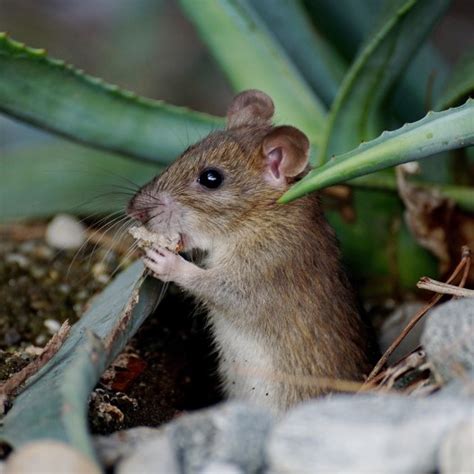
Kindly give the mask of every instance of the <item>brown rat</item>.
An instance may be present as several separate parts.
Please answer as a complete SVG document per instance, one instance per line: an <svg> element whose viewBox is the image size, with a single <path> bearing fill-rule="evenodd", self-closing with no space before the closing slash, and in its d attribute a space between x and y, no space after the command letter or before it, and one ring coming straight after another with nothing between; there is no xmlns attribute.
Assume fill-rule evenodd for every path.
<svg viewBox="0 0 474 474"><path fill-rule="evenodd" d="M165 249L150 249L146 251L145 263L158 279L173 282L196 297L208 309L210 325L219 354L219 370L225 392L229 397L251 400L277 410L285 409L299 401L328 392L317 380L326 379L362 380L371 368L368 355L369 337L356 308L352 292L340 264L340 255L334 233L323 215L318 196L314 193L284 206L276 202L283 192L308 171L309 140L302 132L291 126L272 127L273 101L264 92L249 90L236 96L227 113L227 129L212 133L200 142L190 147L160 175L140 189L129 203L128 214L145 224L148 230L166 235L179 233L185 250L200 249L206 253L199 266Z"/></svg>

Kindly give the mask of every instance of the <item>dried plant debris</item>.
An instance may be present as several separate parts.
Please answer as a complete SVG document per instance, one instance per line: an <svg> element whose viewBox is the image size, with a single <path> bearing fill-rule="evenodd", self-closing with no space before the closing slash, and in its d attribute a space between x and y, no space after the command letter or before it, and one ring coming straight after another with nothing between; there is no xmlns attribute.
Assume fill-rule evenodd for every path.
<svg viewBox="0 0 474 474"><path fill-rule="evenodd" d="M123 427L126 413L137 410L138 406L138 401L122 392L116 392L97 387L91 394L89 405L89 420L92 430L97 433L104 433L117 431Z"/></svg>
<svg viewBox="0 0 474 474"><path fill-rule="evenodd" d="M435 188L428 188L412 183L407 179L405 170L400 167L396 167L398 193L406 208L404 217L408 227L420 245L432 252L439 260L441 273L446 273L452 265L459 257L459 250L464 244L474 249L474 217L470 214L461 211L453 201L443 196L441 192ZM474 284L474 269L470 274L469 282Z"/></svg>
<svg viewBox="0 0 474 474"><path fill-rule="evenodd" d="M433 374L430 366L427 361L425 351L420 347L403 358L398 362L390 366L377 377L373 382L374 386L372 390L378 392L398 391L408 395L427 395L439 389L440 386Z"/></svg>

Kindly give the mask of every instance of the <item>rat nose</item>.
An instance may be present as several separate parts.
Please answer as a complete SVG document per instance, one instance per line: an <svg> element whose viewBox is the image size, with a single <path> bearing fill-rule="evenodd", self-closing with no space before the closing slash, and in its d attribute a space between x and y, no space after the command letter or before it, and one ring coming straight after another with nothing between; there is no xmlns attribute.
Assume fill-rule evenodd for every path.
<svg viewBox="0 0 474 474"><path fill-rule="evenodd" d="M128 216L141 222L141 223L145 223L148 219L148 213L146 209L143 209L137 208L135 198L132 198L128 203L126 208L126 212Z"/></svg>

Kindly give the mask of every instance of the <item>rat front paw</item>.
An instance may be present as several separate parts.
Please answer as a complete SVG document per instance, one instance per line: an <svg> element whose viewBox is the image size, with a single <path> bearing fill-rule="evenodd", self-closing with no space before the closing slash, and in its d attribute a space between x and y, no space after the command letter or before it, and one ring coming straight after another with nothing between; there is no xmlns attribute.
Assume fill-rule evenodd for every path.
<svg viewBox="0 0 474 474"><path fill-rule="evenodd" d="M146 267L150 270L154 276L164 282L170 282L181 283L184 279L197 270L200 270L195 265L187 261L179 255L163 248L159 248L157 249L147 249L146 254L143 260Z"/></svg>

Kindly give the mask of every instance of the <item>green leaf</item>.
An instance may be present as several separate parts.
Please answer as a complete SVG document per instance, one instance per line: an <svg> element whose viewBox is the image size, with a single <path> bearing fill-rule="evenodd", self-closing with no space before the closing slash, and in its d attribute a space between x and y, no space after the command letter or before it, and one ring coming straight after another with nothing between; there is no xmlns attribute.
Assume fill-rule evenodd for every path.
<svg viewBox="0 0 474 474"><path fill-rule="evenodd" d="M43 50L34 50L7 38L5 34L0 34L0 111L73 140L101 149L113 151L138 158L166 163L170 162L188 146L223 124L222 120L211 116L161 102L139 97L132 93L107 84L99 79L89 76L60 61L48 58Z"/></svg>
<svg viewBox="0 0 474 474"><path fill-rule="evenodd" d="M330 112L325 136L320 151L321 156L319 161L326 161L329 156L349 150L361 142L372 138L383 129L384 123L381 117L381 106L395 82L404 70L408 62L430 30L435 22L447 7L448 0L397 0L377 29L361 50L346 76Z"/></svg>
<svg viewBox="0 0 474 474"><path fill-rule="evenodd" d="M326 106L330 105L334 99L347 67L346 63L332 45L315 30L300 0L250 0L251 4L267 27L278 40L281 46L286 52L288 56L301 72L307 82L322 100Z"/></svg>
<svg viewBox="0 0 474 474"><path fill-rule="evenodd" d="M0 433L0 439L17 448L31 441L41 439L54 439L68 443L92 459L96 458L88 430L87 415L87 404L89 395L104 370L123 349L126 343L156 306L161 283L154 279L143 280L144 267L141 262L137 262L120 274L95 300L92 306L72 328L69 336L55 355L40 371L28 380L24 389L14 401L13 406L4 418Z"/></svg>
<svg viewBox="0 0 474 474"><path fill-rule="evenodd" d="M373 29L374 25L386 7L393 0L365 0L357 3L357 8L354 7L354 0L304 0L313 21L319 30L343 55L348 60L352 60ZM429 44L424 44L421 48L411 59L410 63L400 79L394 86L395 90L393 96L390 101L398 116L405 122L417 120L423 116L440 93L448 72L448 66L436 49Z"/></svg>
<svg viewBox="0 0 474 474"><path fill-rule="evenodd" d="M363 40L365 39L385 2L378 0L365 0L357 3L357 7L355 7L354 0L303 0L306 7L313 22L317 28L341 53L347 60L351 61L355 55Z"/></svg>
<svg viewBox="0 0 474 474"><path fill-rule="evenodd" d="M270 95L275 102L277 122L290 124L301 128L308 136L313 144L317 146L321 138L321 131L324 121L324 107L305 82L299 72L293 65L283 50L256 14L245 0L181 0L181 4L188 17L195 25L202 39L207 45L226 74L233 87L238 91L251 88L261 89Z"/></svg>
<svg viewBox="0 0 474 474"><path fill-rule="evenodd" d="M378 138L366 143L361 144L358 148L334 158L324 165L311 171L307 176L293 186L280 198L280 202L289 202L310 192L360 176L410 161L418 160L431 155L445 151L469 146L474 144L474 100L469 100L462 106L441 112L429 112L423 119L411 124L407 124L395 131L385 132Z"/></svg>
<svg viewBox="0 0 474 474"><path fill-rule="evenodd" d="M439 99L435 107L435 110L441 110L458 105L468 97L474 97L474 51L468 51L457 63L447 84L444 93Z"/></svg>
<svg viewBox="0 0 474 474"><path fill-rule="evenodd" d="M94 213L105 214L122 209L129 196L123 193L133 192L133 188L143 184L160 172L161 168L156 164L138 162L118 156L90 149L61 140L55 140L48 143L9 148L3 151L1 156L0 191L0 222L22 218L45 217L61 212L83 215ZM131 189L122 189L123 186Z"/></svg>

